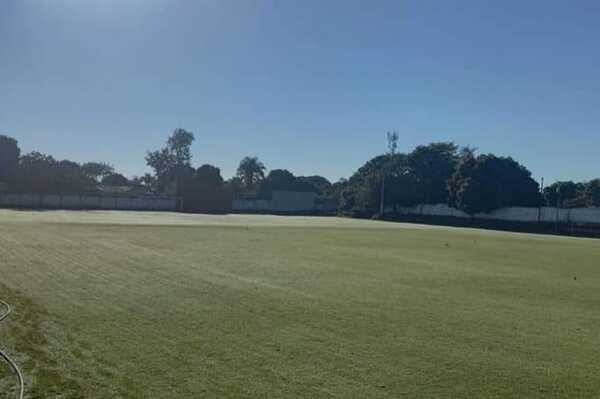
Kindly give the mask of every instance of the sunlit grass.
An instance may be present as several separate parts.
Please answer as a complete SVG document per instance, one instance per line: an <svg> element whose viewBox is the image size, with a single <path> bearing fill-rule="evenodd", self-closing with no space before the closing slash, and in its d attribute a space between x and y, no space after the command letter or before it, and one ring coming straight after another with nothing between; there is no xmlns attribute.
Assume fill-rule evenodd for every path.
<svg viewBox="0 0 600 399"><path fill-rule="evenodd" d="M13 303L16 315L0 329L0 343L23 365L32 397L106 398L204 398L245 397L249 398L548 397L597 397L600 390L600 311L600 241L326 218L287 218L264 216L194 216L171 214L101 212L4 212L0 213L0 297ZM0 367L0 393L12 383L11 376Z"/></svg>

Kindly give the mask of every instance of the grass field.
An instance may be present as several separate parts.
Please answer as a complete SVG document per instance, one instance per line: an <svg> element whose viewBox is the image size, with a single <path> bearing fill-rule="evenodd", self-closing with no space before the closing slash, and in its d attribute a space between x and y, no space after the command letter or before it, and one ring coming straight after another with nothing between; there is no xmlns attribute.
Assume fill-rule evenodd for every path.
<svg viewBox="0 0 600 399"><path fill-rule="evenodd" d="M28 398L509 398L600 398L600 241L329 218L301 218L262 216L199 216L168 214L92 212L24 212L0 211L0 297L13 305L15 314L0 327L0 345L20 363L27 377ZM3 364L0 368L0 397L12 398L13 378Z"/></svg>

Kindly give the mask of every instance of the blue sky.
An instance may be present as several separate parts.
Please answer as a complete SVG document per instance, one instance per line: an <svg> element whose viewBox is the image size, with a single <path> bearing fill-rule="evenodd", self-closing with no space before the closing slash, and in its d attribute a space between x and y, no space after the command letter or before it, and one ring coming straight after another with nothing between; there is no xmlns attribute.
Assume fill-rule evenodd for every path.
<svg viewBox="0 0 600 399"><path fill-rule="evenodd" d="M194 163L215 163L229 178L244 155L258 155L269 168L287 168L299 175L320 174L332 179L348 176L368 159L385 150L385 131L398 130L401 151L408 151L418 144L446 140L502 155L510 155L527 165L536 178L584 180L600 176L600 97L599 2L583 0L474 1L259 0L1 0L0 5L0 132L18 138L24 151L37 150L77 161L106 160L128 175L145 173L144 151L160 147L173 128L182 127L195 132Z"/></svg>

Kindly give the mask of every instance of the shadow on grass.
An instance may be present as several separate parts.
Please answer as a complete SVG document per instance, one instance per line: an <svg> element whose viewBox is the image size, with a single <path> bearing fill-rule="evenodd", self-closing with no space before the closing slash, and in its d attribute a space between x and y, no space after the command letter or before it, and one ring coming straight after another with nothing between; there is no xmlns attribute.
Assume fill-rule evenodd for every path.
<svg viewBox="0 0 600 399"><path fill-rule="evenodd" d="M57 397L74 399L83 397L80 385L73 379L64 376L58 363L52 356L48 349L48 342L44 332L42 321L47 314L44 308L34 303L28 298L0 283L0 297L12 306L13 312L9 318L0 326L0 344L9 351L14 360L18 363L25 376L26 382L26 398L53 398ZM6 366L0 366L0 392L7 393L7 397L14 397L14 376L8 372L4 372Z"/></svg>

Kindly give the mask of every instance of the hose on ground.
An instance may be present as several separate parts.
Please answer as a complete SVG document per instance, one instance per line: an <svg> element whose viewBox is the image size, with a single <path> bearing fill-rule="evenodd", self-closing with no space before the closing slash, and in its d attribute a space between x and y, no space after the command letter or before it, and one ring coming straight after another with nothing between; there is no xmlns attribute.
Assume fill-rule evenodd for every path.
<svg viewBox="0 0 600 399"><path fill-rule="evenodd" d="M5 353L0 349L0 358L4 359L8 363L10 367L14 372L18 380L19 388L17 392L17 399L23 399L25 389L24 388L24 380L23 375L16 363ZM5 312L0 314L0 323L6 319L11 314L12 310L9 304L1 300L0 301L0 305L5 308Z"/></svg>

